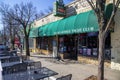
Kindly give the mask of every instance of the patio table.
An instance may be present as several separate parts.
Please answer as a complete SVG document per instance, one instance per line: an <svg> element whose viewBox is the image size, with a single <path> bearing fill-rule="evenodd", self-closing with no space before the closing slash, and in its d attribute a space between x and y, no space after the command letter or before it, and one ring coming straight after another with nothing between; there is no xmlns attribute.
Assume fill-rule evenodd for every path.
<svg viewBox="0 0 120 80"><path fill-rule="evenodd" d="M0 58L2 56L6 56L6 54L0 54Z"/></svg>
<svg viewBox="0 0 120 80"><path fill-rule="evenodd" d="M52 70L45 67L41 67L43 68L29 70L21 72L9 74L3 75L3 80L37 80L46 78L52 76L59 74L58 73Z"/></svg>
<svg viewBox="0 0 120 80"><path fill-rule="evenodd" d="M10 62L2 63L2 67L7 67L15 65L21 63L28 63L28 64L32 62L33 62L35 61L26 60L22 62L20 61Z"/></svg>
<svg viewBox="0 0 120 80"><path fill-rule="evenodd" d="M12 62L20 61L20 57L18 56L2 56L1 58L0 56L1 63L5 63Z"/></svg>
<svg viewBox="0 0 120 80"><path fill-rule="evenodd" d="M16 64L19 64L20 62L21 61L16 61L16 62L4 63L2 63L2 67L7 67L12 66Z"/></svg>
<svg viewBox="0 0 120 80"><path fill-rule="evenodd" d="M0 56L0 59L7 59L11 57L12 56Z"/></svg>

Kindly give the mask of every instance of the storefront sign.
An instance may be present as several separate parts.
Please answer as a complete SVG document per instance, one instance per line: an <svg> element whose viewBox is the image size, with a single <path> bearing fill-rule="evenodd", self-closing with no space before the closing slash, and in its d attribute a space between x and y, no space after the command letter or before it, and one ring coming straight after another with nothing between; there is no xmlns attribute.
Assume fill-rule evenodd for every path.
<svg viewBox="0 0 120 80"><path fill-rule="evenodd" d="M93 27L89 27L91 28L84 28L74 29L61 31L60 32L56 32L56 34L67 34L74 33L78 33L91 32L95 30L95 28ZM96 31L97 31L97 30L96 29Z"/></svg>
<svg viewBox="0 0 120 80"><path fill-rule="evenodd" d="M57 0L54 4L54 12L53 10L54 16L61 16L61 17L65 16L65 7L63 1L64 0Z"/></svg>

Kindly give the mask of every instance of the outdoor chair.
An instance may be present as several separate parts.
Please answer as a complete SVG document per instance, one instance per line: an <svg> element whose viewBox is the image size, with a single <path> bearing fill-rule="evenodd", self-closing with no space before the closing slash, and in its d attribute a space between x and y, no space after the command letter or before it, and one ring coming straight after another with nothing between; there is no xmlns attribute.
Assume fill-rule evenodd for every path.
<svg viewBox="0 0 120 80"><path fill-rule="evenodd" d="M27 69L27 64L25 63L19 63L21 64L17 64L13 66L14 70L13 72L17 72L26 71Z"/></svg>
<svg viewBox="0 0 120 80"><path fill-rule="evenodd" d="M34 68L41 68L41 62L39 60L38 62L34 62Z"/></svg>
<svg viewBox="0 0 120 80"><path fill-rule="evenodd" d="M14 57L10 57L9 59L9 62L15 62L20 61L20 57L16 57L18 56Z"/></svg>
<svg viewBox="0 0 120 80"><path fill-rule="evenodd" d="M1 63L8 63L9 62L9 58L4 58L6 59L1 59Z"/></svg>
<svg viewBox="0 0 120 80"><path fill-rule="evenodd" d="M14 73L13 72L13 68L9 66L10 67L3 67L2 75L3 73L3 75L8 74Z"/></svg>
<svg viewBox="0 0 120 80"><path fill-rule="evenodd" d="M30 67L30 69L34 69L41 68L41 62L39 61L35 62L32 62L27 65Z"/></svg>
<svg viewBox="0 0 120 80"><path fill-rule="evenodd" d="M27 60L27 56L26 55L22 55L21 57L23 61Z"/></svg>
<svg viewBox="0 0 120 80"><path fill-rule="evenodd" d="M67 74L69 75L62 76L56 79L57 80L71 80L72 76L72 74Z"/></svg>
<svg viewBox="0 0 120 80"><path fill-rule="evenodd" d="M9 56L18 56L17 53L18 52L14 50L9 52Z"/></svg>

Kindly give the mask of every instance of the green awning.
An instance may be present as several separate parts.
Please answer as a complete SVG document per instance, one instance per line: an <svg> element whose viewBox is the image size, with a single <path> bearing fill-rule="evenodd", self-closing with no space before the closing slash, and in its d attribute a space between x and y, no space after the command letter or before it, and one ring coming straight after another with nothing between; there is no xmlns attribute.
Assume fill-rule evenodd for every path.
<svg viewBox="0 0 120 80"><path fill-rule="evenodd" d="M57 33L58 35L69 34L81 33L92 32L98 31L99 28L98 27L97 17L95 15L93 11L89 11L89 12L82 13L68 18L61 20L58 26Z"/></svg>
<svg viewBox="0 0 120 80"><path fill-rule="evenodd" d="M59 21L55 21L57 22L53 22L42 26L40 26L39 31L39 36L52 36L56 35L57 31L56 33L57 29L57 28Z"/></svg>
<svg viewBox="0 0 120 80"><path fill-rule="evenodd" d="M31 28L30 31L29 37L38 37L38 32L39 28Z"/></svg>
<svg viewBox="0 0 120 80"><path fill-rule="evenodd" d="M47 27L43 25L44 26L40 26L39 29L38 35L41 36L45 36L47 31Z"/></svg>
<svg viewBox="0 0 120 80"><path fill-rule="evenodd" d="M112 13L113 9L113 3L109 4L108 4L105 9L105 18L108 20L110 17Z"/></svg>
<svg viewBox="0 0 120 80"><path fill-rule="evenodd" d="M47 35L50 36L54 36L56 33L57 29L56 25L57 27L58 23L57 21L55 22L50 23L48 28Z"/></svg>
<svg viewBox="0 0 120 80"><path fill-rule="evenodd" d="M52 36L59 35L74 34L80 33L95 32L99 30L99 28L98 21L96 16L93 10L90 11L82 13L66 18L53 22L47 24L42 26L40 26L38 34L40 34L37 36ZM112 10L113 4L109 4L106 6L105 13L105 18L108 19L109 19L111 15L113 8ZM33 38L33 33L32 36ZM35 32L34 34L36 34ZM31 34L30 35L31 37Z"/></svg>
<svg viewBox="0 0 120 80"><path fill-rule="evenodd" d="M94 32L99 30L97 18L95 14L94 15L94 11L89 11L87 12L81 13L77 15L72 16L64 19L53 22L43 26L43 27L40 28L39 33L40 34L44 36L48 36L61 35L69 34L82 33L90 32Z"/></svg>

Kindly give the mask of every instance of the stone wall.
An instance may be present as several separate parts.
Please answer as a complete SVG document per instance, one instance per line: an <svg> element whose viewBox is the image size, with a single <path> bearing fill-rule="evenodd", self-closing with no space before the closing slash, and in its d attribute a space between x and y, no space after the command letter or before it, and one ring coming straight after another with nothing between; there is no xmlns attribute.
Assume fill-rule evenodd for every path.
<svg viewBox="0 0 120 80"><path fill-rule="evenodd" d="M111 59L112 57L111 62L111 68L114 69L120 70L120 9L119 9L116 14L115 19L115 24L114 31L111 35L111 47L112 45L111 54Z"/></svg>

